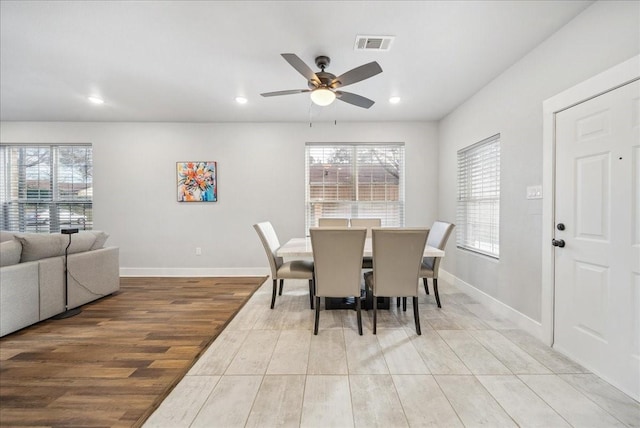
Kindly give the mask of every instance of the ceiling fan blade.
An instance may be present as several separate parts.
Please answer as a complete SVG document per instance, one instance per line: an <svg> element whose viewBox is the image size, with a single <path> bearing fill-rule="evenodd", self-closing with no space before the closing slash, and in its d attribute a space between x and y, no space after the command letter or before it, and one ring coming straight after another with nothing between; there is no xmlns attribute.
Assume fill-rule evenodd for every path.
<svg viewBox="0 0 640 428"><path fill-rule="evenodd" d="M295 54L289 53L284 53L280 55L295 69L301 74L309 81L313 81L319 85L320 84L320 80L312 69L303 61Z"/></svg>
<svg viewBox="0 0 640 428"><path fill-rule="evenodd" d="M308 89L297 89L293 90L289 90L279 91L264 93L260 94L261 96L266 97L295 94L300 93L310 92L312 90Z"/></svg>
<svg viewBox="0 0 640 428"><path fill-rule="evenodd" d="M336 95L339 100L356 106L368 109L375 103L374 101L362 96L355 94L347 92L339 91L335 91Z"/></svg>
<svg viewBox="0 0 640 428"><path fill-rule="evenodd" d="M337 77L330 83L329 87L336 88L346 86L366 79L374 76L382 72L380 65L374 61L355 68Z"/></svg>

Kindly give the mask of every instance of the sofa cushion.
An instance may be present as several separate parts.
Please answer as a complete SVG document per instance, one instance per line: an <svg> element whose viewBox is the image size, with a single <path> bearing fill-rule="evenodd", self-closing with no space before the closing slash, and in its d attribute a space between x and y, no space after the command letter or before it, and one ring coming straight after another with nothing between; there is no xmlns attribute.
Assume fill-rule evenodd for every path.
<svg viewBox="0 0 640 428"><path fill-rule="evenodd" d="M94 250L103 248L106 241L109 237L110 235L105 232L101 231L94 230L90 231L90 232L94 234L96 238L96 239L90 250Z"/></svg>
<svg viewBox="0 0 640 428"><path fill-rule="evenodd" d="M15 239L6 241L0 242L0 267L8 266L17 264L20 262L22 250L22 246L20 242Z"/></svg>
<svg viewBox="0 0 640 428"><path fill-rule="evenodd" d="M2 242L9 241L15 239L15 233L13 232L3 230L1 231L0 232L0 242Z"/></svg>
<svg viewBox="0 0 640 428"><path fill-rule="evenodd" d="M22 245L22 253L20 261L25 262L37 260L64 255L67 246L69 242L69 237L60 233L48 234L26 233L17 233L16 238ZM82 231L78 233L71 235L71 244L68 250L69 254L89 251L96 241L96 236L92 233L88 231Z"/></svg>
<svg viewBox="0 0 640 428"><path fill-rule="evenodd" d="M61 234L55 234L17 233L16 238L22 245L22 249L21 262L35 261L40 259L52 257L64 254L64 250L63 237Z"/></svg>
<svg viewBox="0 0 640 428"><path fill-rule="evenodd" d="M79 233L71 235L71 244L68 250L68 254L72 254L76 253L85 252L91 250L95 243L96 239L96 235L90 231L80 231ZM64 255L64 250L69 242L68 235L63 235L64 246L60 255Z"/></svg>

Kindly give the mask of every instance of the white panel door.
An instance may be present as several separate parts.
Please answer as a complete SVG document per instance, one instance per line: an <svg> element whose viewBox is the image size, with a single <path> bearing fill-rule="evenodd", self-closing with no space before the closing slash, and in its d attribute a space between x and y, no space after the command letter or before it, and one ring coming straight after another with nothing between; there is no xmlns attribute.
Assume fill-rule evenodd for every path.
<svg viewBox="0 0 640 428"><path fill-rule="evenodd" d="M555 244L555 280L554 347L585 366L636 399L640 398L640 123L640 81L635 81L558 113L556 117L556 139Z"/></svg>

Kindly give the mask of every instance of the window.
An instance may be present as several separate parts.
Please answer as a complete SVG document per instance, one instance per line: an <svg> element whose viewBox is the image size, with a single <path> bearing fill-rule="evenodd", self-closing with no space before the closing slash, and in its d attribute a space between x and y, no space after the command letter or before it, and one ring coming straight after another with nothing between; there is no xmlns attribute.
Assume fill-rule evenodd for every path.
<svg viewBox="0 0 640 428"><path fill-rule="evenodd" d="M457 241L457 247L488 255L495 258L499 258L499 223L500 201L500 135L498 134L458 152Z"/></svg>
<svg viewBox="0 0 640 428"><path fill-rule="evenodd" d="M382 218L382 226L397 227L404 226L404 144L322 144L308 143L306 147L306 230L317 225L317 219L323 217L366 218Z"/></svg>
<svg viewBox="0 0 640 428"><path fill-rule="evenodd" d="M0 151L0 229L27 232L58 232L61 228L76 227L82 229L91 229L93 224L92 209L92 145L14 145L0 144Z"/></svg>

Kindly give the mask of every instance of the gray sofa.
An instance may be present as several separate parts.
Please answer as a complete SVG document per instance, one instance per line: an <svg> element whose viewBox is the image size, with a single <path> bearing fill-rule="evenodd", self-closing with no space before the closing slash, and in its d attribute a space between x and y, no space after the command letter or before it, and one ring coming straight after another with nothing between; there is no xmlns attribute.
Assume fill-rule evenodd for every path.
<svg viewBox="0 0 640 428"><path fill-rule="evenodd" d="M0 337L56 315L65 311L64 288L64 254L70 236L58 233L48 234L23 233L0 231ZM99 231L82 231L71 236L71 245L68 251L68 288L69 310L118 291L120 287L119 276L119 248L103 246L109 235Z"/></svg>

